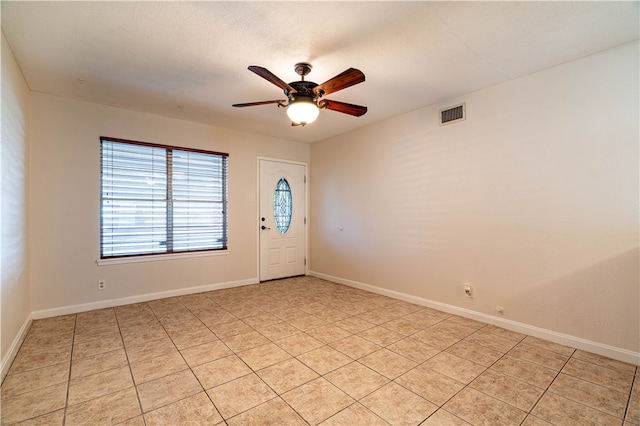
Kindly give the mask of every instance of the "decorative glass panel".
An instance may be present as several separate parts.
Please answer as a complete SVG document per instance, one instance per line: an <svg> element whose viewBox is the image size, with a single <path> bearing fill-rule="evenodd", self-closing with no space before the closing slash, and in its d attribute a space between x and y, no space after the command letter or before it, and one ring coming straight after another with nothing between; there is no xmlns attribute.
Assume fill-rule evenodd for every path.
<svg viewBox="0 0 640 426"><path fill-rule="evenodd" d="M292 214L292 198L290 186L285 178L281 178L276 185L276 188L274 194L274 217L276 225L280 233L285 234L288 230L290 226Z"/></svg>

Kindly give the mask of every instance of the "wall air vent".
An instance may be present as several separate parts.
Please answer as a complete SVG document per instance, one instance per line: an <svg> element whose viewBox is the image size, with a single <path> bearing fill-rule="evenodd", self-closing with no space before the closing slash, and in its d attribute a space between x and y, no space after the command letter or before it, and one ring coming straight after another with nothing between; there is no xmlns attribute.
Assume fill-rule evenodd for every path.
<svg viewBox="0 0 640 426"><path fill-rule="evenodd" d="M440 110L440 125L450 124L456 122L465 120L466 116L466 110L465 103L460 104Z"/></svg>

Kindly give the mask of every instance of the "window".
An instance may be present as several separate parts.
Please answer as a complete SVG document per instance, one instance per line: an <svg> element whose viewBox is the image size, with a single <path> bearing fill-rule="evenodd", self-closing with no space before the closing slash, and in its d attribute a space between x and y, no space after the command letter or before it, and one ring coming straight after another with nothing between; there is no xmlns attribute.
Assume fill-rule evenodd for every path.
<svg viewBox="0 0 640 426"><path fill-rule="evenodd" d="M102 259L129 256L227 249L227 172L228 154L211 152L114 139L101 137L101 233L100 250Z"/></svg>

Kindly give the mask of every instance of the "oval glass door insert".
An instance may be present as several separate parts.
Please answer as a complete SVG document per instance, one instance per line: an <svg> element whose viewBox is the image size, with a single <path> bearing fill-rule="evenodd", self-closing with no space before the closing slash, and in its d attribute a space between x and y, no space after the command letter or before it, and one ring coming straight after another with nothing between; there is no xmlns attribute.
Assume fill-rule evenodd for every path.
<svg viewBox="0 0 640 426"><path fill-rule="evenodd" d="M293 210L292 201L291 189L289 184L285 178L282 178L277 182L274 194L274 219L279 232L282 234L286 233L290 227L292 214Z"/></svg>

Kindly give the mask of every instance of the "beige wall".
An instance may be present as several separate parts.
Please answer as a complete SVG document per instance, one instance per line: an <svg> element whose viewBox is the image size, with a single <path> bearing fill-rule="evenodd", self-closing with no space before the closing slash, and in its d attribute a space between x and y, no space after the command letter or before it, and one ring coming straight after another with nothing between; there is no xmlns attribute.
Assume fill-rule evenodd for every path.
<svg viewBox="0 0 640 426"><path fill-rule="evenodd" d="M61 312L59 308L72 306L95 307L109 299L131 300L137 296L179 291L195 287L255 282L257 278L256 187L257 156L264 156L309 162L309 145L136 112L32 92L31 159L31 218L30 223L31 249L32 310L42 315ZM97 266L96 261L99 257L99 136L105 136L218 151L229 152L229 255L139 263ZM97 291L97 279L105 279L107 290Z"/></svg>
<svg viewBox="0 0 640 426"><path fill-rule="evenodd" d="M29 90L8 44L2 34L1 47L1 117L0 172L1 179L0 192L0 301L1 322L0 355L2 362L2 375L4 375L13 352L17 350L17 339L28 324L31 312L30 305L30 295L27 226L28 211L27 204L27 197L29 110Z"/></svg>
<svg viewBox="0 0 640 426"><path fill-rule="evenodd" d="M311 272L390 290L497 317L496 305L505 307L502 318L638 353L640 346L638 219L638 151L639 131L638 44L633 44L546 70L431 107L424 108L354 132L311 145ZM466 101L467 121L439 127L438 109ZM462 289L465 281L474 285L474 299L466 298Z"/></svg>

